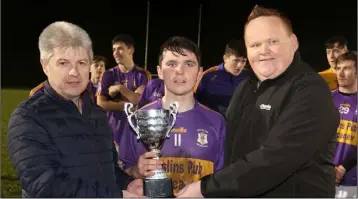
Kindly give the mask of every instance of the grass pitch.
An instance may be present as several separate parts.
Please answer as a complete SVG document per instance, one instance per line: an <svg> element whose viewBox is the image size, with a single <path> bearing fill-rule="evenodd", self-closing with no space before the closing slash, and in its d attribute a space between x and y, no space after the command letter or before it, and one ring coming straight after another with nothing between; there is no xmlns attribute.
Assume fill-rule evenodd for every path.
<svg viewBox="0 0 358 199"><path fill-rule="evenodd" d="M1 92L1 115L2 121L1 128L2 126L1 133L1 198L13 197L17 197L17 198L21 197L21 189L20 184L8 155L7 146L7 132L8 122L13 111L20 103L28 97L29 90L2 89Z"/></svg>

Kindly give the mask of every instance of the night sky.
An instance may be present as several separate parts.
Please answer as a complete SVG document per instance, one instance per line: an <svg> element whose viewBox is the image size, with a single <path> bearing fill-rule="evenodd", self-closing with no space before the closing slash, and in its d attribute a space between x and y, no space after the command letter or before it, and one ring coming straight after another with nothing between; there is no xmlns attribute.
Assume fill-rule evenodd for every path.
<svg viewBox="0 0 358 199"><path fill-rule="evenodd" d="M107 68L113 67L115 63L112 54L111 40L116 34L125 33L132 35L136 42L134 60L139 66L144 66L147 5L145 0L138 1L119 0L115 1L103 0L99 1L65 0L4 0L2 4L2 35L2 87L32 88L46 79L40 66L38 44L38 38L41 32L46 26L55 21L64 20L77 24L88 32L92 40L95 54L104 56L109 60ZM344 0L328 2L308 1L273 1L237 0L233 1L221 0L214 1L203 1L202 23L200 47L202 52L203 67L207 68L219 64L222 60L225 43L233 38L242 38L244 22L255 4L278 9L288 15L293 25L294 31L298 37L300 44L299 50L303 59L318 71L328 68L328 64L326 60L324 43L330 37L336 35L346 36L348 43L348 49L357 50L357 0ZM160 45L170 37L176 35L185 36L197 42L199 11L199 2L184 0L180 1L164 0L152 0L150 4L150 23L148 57L148 69L155 74Z"/></svg>

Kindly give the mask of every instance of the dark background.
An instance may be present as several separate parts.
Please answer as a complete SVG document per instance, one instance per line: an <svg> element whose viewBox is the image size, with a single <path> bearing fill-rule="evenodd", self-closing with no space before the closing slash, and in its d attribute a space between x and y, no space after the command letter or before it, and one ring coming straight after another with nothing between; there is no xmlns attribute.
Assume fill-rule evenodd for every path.
<svg viewBox="0 0 358 199"><path fill-rule="evenodd" d="M1 36L2 46L2 87L21 88L31 88L42 82L46 78L42 71L39 60L38 37L43 29L52 22L60 20L65 20L79 25L89 33L93 41L94 53L98 55L104 55L109 61L107 68L116 65L112 56L111 38L120 33L132 34L136 42L135 63L144 67L147 5L145 0L138 1L118 0L114 1L104 0L83 1L77 0L4 0L2 4ZM348 40L348 49L357 50L357 1L351 0L329 1L274 1L234 0L236 1L217 0L215 1L203 1L201 40L202 59L204 68L208 68L221 62L225 43L232 38L242 38L243 26L252 8L257 4L278 9L288 15L291 20L295 33L299 37L301 57L319 72L329 67L326 59L324 42L330 37L336 35L345 36ZM148 68L152 73L156 73L156 68L159 48L162 43L171 36L178 35L189 37L196 42L198 33L199 1L152 0L150 4L150 22L148 60Z"/></svg>

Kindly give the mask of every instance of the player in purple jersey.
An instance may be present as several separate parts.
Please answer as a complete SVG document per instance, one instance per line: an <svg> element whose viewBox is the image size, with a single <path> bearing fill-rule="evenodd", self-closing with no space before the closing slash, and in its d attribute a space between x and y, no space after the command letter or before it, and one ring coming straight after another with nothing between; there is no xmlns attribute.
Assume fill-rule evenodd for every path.
<svg viewBox="0 0 358 199"><path fill-rule="evenodd" d="M127 124L120 145L120 159L123 163L125 171L134 177L139 178L152 175L152 170L163 167L166 172L173 182L174 194L181 189L187 184L199 180L203 177L219 170L223 164L223 158L225 129L225 122L223 117L218 113L207 108L196 101L193 95L193 90L196 82L202 71L200 64L200 52L197 46L191 40L181 37L172 37L163 44L160 53L159 65L157 68L159 77L163 79L165 86L165 93L163 98L148 104L141 108L145 110L163 108L168 109L169 104L175 102L179 102L179 110L175 125L171 131L169 139L165 141L162 150L162 156L160 159L164 166L162 166L158 160L151 159L157 155L152 152L147 152L142 143L137 141L135 133Z"/></svg>
<svg viewBox="0 0 358 199"><path fill-rule="evenodd" d="M105 70L106 63L107 61L105 57L101 56L94 56L93 59L90 70L91 78L90 85L89 85L91 93L93 96L95 102L97 101L96 96L98 85L100 78L104 72Z"/></svg>
<svg viewBox="0 0 358 199"><path fill-rule="evenodd" d="M151 79L151 75L148 71L141 68L136 65L133 60L134 46L135 44L133 38L129 35L118 35L112 40L113 54L115 60L118 65L104 72L100 81L97 96L97 104L103 108L107 113L113 132L114 140L117 145L120 141L123 129L123 123L127 122L126 116L123 110L125 102L130 102L134 104L138 104L140 96L146 85Z"/></svg>
<svg viewBox="0 0 358 199"><path fill-rule="evenodd" d="M93 58L90 70L90 80L88 84L88 91L91 93L93 101L96 102L96 95L98 86L98 82L101 76L105 70L106 62L106 58L102 56L97 55L93 57ZM43 91L45 82L43 82L37 86L30 91L29 98L38 92L39 92Z"/></svg>
<svg viewBox="0 0 358 199"><path fill-rule="evenodd" d="M349 158L350 154L356 153L357 149L357 55L352 52L346 52L338 57L335 69L336 71L338 83L338 89L333 91L332 94L335 105L339 111L341 116L340 124L337 130L337 147L334 158L334 163L336 166L336 182L338 186L336 191L337 197L341 197L344 190L347 194L347 197L353 197L357 195L357 188L347 191L347 187L357 186L357 168L354 166L353 168L347 169L343 166L345 161Z"/></svg>
<svg viewBox="0 0 358 199"><path fill-rule="evenodd" d="M149 103L157 100L163 97L164 95L164 82L162 79L158 78L159 79L153 79L150 81L149 81L142 94L140 98L140 100L137 106L137 108L140 108Z"/></svg>
<svg viewBox="0 0 358 199"><path fill-rule="evenodd" d="M226 111L230 101L231 97L239 83L247 76L247 70L243 68L245 68L247 61L245 44L240 40L234 40L229 41L225 48L225 52L223 58L224 62L217 66L212 67L208 69L204 72L202 77L200 81L198 81L197 86L195 90L195 96L198 101L203 104L225 116Z"/></svg>

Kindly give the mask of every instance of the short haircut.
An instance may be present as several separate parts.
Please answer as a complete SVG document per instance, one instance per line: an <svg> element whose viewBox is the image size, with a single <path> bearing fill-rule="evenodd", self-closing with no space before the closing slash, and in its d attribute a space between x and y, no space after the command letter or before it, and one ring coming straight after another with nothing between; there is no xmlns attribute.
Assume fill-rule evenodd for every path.
<svg viewBox="0 0 358 199"><path fill-rule="evenodd" d="M338 48L343 48L347 46L347 39L345 37L341 36L334 36L330 38L325 42L325 48L327 49L331 49L335 47L335 44L337 44Z"/></svg>
<svg viewBox="0 0 358 199"><path fill-rule="evenodd" d="M38 44L40 52L40 56L41 60L46 61L53 55L54 48L67 48L71 47L76 48L81 47L85 48L88 52L90 60L94 59L93 58L93 53L92 42L87 32L83 29L77 25L68 22L62 21L59 21L52 23L45 28L41 33L39 37L39 41Z"/></svg>
<svg viewBox="0 0 358 199"><path fill-rule="evenodd" d="M260 6L256 5L253 9L246 22L244 28L244 33L245 33L247 26L251 21L257 18L262 17L276 17L280 19L285 27L289 35L291 35L293 34L293 30L291 22L287 16L283 13L271 8L267 8Z"/></svg>
<svg viewBox="0 0 358 199"><path fill-rule="evenodd" d="M353 51L349 51L347 52L346 52L339 56L336 60L336 65L337 65L344 61L353 61L355 64L354 65L357 70L357 53Z"/></svg>
<svg viewBox="0 0 358 199"><path fill-rule="evenodd" d="M132 36L127 34L120 34L116 36L112 39L112 45L119 42L123 42L128 48L134 48L135 44L135 42Z"/></svg>
<svg viewBox="0 0 358 199"><path fill-rule="evenodd" d="M191 40L185 37L179 36L174 36L165 41L163 45L161 46L159 54L159 65L160 65L163 59L163 53L166 51L170 51L175 52L181 55L185 55L184 50L194 53L198 61L199 66L201 66L201 54L199 49L197 45Z"/></svg>
<svg viewBox="0 0 358 199"><path fill-rule="evenodd" d="M226 44L225 49L225 55L233 55L239 57L247 57L247 53L245 45L243 41L242 40L232 39Z"/></svg>
<svg viewBox="0 0 358 199"><path fill-rule="evenodd" d="M98 55L94 56L92 61L94 62L92 63L97 63L101 61L102 61L106 64L107 63L107 59L103 56Z"/></svg>

